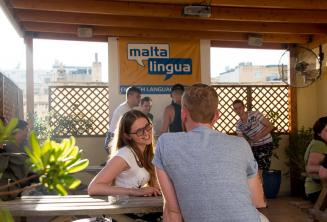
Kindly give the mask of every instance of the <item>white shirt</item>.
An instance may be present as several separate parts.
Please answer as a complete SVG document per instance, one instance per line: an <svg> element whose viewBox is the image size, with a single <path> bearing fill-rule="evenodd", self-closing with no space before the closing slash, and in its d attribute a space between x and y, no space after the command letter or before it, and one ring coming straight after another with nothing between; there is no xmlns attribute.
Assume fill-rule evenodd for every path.
<svg viewBox="0 0 327 222"><path fill-rule="evenodd" d="M109 129L108 131L111 133L114 133L117 127L117 125L121 117L127 112L131 110L131 109L126 101L125 101L117 107L114 111L110 122Z"/></svg>
<svg viewBox="0 0 327 222"><path fill-rule="evenodd" d="M129 166L130 167L128 170L124 171L115 178L115 186L119 187L130 188L138 188L142 187L146 184L147 184L150 179L150 175L148 171L143 167L142 168L138 166L136 159L136 155L135 153L135 157L131 148L126 146L118 150L118 152L114 155L120 157L124 159Z"/></svg>

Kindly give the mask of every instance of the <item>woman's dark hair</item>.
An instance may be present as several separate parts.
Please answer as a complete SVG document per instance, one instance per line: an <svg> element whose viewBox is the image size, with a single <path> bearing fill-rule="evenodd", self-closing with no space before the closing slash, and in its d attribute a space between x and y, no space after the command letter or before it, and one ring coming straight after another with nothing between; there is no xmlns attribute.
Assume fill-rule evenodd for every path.
<svg viewBox="0 0 327 222"><path fill-rule="evenodd" d="M154 156L154 151L153 142L150 144L148 146L147 144L143 154L141 152L137 147L134 141L127 136L131 132L131 128L133 124L137 119L142 118L146 119L150 124L151 122L147 116L142 112L138 110L132 110L125 113L119 122L119 124L112 142L113 146L112 145L111 156L115 155L116 151L126 146L130 147L135 155L136 153L136 161L139 166L145 168L149 172L150 176L149 186L153 186L156 180L154 167L152 163L152 160ZM152 140L153 141L153 137Z"/></svg>
<svg viewBox="0 0 327 222"><path fill-rule="evenodd" d="M314 135L313 136L315 140L319 140L325 142L327 145L327 141L324 141L319 134L321 133L324 128L327 124L327 116L323 117L322 117L317 120L314 125L313 128Z"/></svg>

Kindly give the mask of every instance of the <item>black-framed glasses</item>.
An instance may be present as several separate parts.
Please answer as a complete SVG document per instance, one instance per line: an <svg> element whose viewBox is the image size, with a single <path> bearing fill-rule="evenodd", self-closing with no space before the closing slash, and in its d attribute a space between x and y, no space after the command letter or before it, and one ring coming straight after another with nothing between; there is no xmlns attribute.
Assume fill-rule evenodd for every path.
<svg viewBox="0 0 327 222"><path fill-rule="evenodd" d="M149 123L145 125L145 127L137 129L135 132L131 133L128 134L135 134L140 137L141 136L145 135L145 132L151 132L152 130L152 125L153 124Z"/></svg>

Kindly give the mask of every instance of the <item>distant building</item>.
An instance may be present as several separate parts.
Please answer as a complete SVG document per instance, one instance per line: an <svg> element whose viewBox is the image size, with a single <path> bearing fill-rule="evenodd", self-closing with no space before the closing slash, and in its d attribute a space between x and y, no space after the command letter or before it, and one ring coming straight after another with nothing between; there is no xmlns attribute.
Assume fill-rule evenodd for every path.
<svg viewBox="0 0 327 222"><path fill-rule="evenodd" d="M98 56L96 52L95 56L95 60L92 65L92 67L88 66L68 66L64 65L58 61L56 61L52 68L53 68L51 72L53 73L53 75L52 82L56 82L54 83L61 82L76 82L74 83L81 82L100 82L101 80L101 64L98 60Z"/></svg>
<svg viewBox="0 0 327 222"><path fill-rule="evenodd" d="M68 66L64 65L58 61L56 61L51 70L34 70L34 109L38 116L43 117L47 115L49 110L49 94L48 90L50 85L62 85L75 83L82 83L101 82L101 62L98 61L98 56L96 52L95 56L95 60L91 66ZM24 113L26 113L26 71L17 69L15 70L2 70L3 74L5 75L17 84L18 87L22 89L23 93Z"/></svg>
<svg viewBox="0 0 327 222"><path fill-rule="evenodd" d="M232 69L230 69L222 73L220 73L218 77L212 78L212 83L262 83L277 82L281 82L281 80L278 73L278 65L268 65L264 66L252 65L252 63L239 63L239 65Z"/></svg>

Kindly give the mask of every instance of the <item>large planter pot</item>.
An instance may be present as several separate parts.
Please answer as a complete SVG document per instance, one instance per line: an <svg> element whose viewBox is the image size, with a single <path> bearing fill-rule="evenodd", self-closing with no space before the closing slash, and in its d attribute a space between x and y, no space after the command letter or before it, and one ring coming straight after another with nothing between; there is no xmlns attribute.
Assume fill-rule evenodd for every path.
<svg viewBox="0 0 327 222"><path fill-rule="evenodd" d="M305 177L303 177L298 171L294 171L291 167L290 172L290 182L291 196L298 197L306 198L304 185L305 181Z"/></svg>
<svg viewBox="0 0 327 222"><path fill-rule="evenodd" d="M279 170L269 170L263 172L263 183L264 191L266 198L275 198L277 195L279 191L281 182L281 171Z"/></svg>

